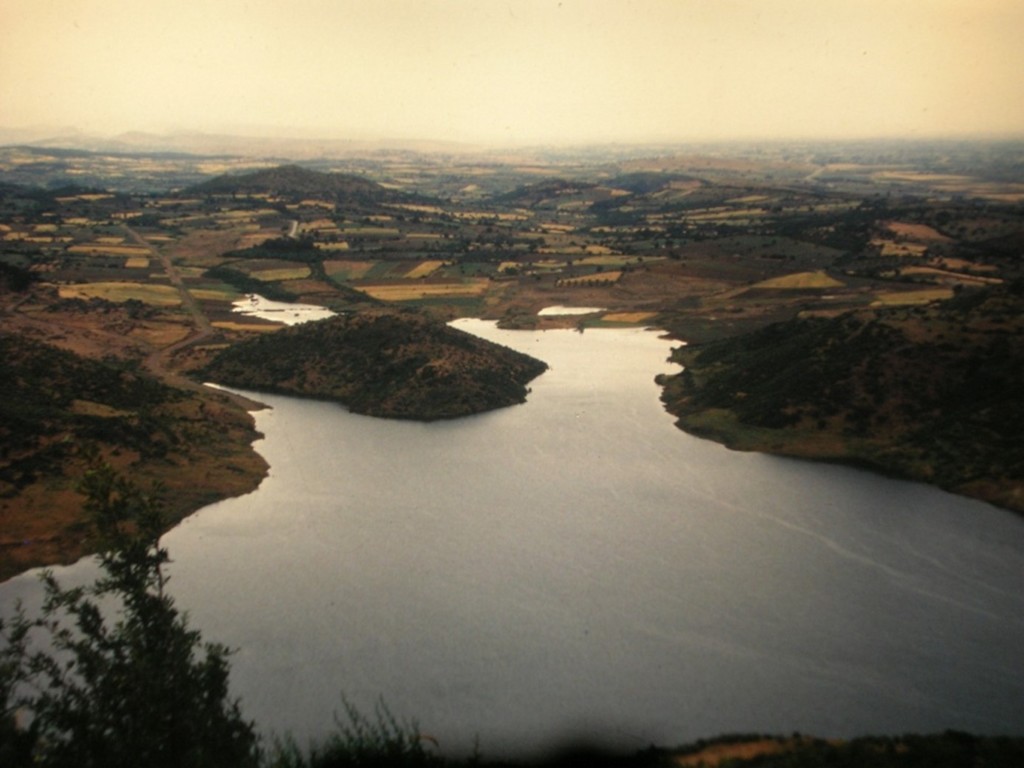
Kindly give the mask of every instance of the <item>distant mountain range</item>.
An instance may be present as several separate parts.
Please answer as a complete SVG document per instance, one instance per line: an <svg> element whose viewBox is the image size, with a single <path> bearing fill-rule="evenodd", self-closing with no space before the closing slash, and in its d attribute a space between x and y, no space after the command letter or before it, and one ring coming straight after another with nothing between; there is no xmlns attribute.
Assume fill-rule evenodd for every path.
<svg viewBox="0 0 1024 768"><path fill-rule="evenodd" d="M199 155L301 159L345 157L389 150L422 153L446 153L459 154L480 151L479 146L452 142L405 140L371 140L247 136L196 132L178 132L162 134L133 131L106 137L83 133L71 128L0 129L0 146L17 144L48 148L73 148L106 153L185 153Z"/></svg>

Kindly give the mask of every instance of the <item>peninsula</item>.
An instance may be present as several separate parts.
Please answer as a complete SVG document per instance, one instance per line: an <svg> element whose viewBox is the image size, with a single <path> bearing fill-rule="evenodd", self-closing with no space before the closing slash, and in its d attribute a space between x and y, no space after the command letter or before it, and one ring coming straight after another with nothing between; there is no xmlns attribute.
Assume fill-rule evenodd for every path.
<svg viewBox="0 0 1024 768"><path fill-rule="evenodd" d="M200 372L206 379L234 387L335 400L357 413L382 417L428 421L465 416L525 402L528 382L546 370L546 363L450 327L423 312L410 309L377 309L289 327L273 333L245 340L222 351Z"/></svg>

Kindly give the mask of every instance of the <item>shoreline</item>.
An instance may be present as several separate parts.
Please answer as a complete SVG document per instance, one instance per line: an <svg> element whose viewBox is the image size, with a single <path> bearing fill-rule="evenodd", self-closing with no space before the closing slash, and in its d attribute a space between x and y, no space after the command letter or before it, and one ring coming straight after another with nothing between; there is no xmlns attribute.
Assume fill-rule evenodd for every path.
<svg viewBox="0 0 1024 768"><path fill-rule="evenodd" d="M730 412L723 409L709 409L690 411L672 411L666 402L665 408L676 419L675 426L687 434L719 444L730 450L849 467L894 479L924 484L958 496L984 502L1015 515L1024 516L1024 490L1019 483L999 483L994 479L959 485L941 482L931 474L911 472L879 459L879 455L899 456L899 446L881 441L860 440L832 432L815 433L768 429L743 424Z"/></svg>
<svg viewBox="0 0 1024 768"><path fill-rule="evenodd" d="M247 494L257 489L269 472L269 464L253 446L263 436L256 428L253 413L269 406L218 387L208 387L206 396L201 395L197 410L206 420L206 439L191 440L188 450L148 459L109 445L103 447L100 456L122 474L128 475L145 493L156 487L165 513L165 533L210 504ZM0 541L0 583L33 569L69 565L95 553L82 512L83 498L75 487L89 466L79 455L71 455L44 481L33 483L12 499L4 499L0 511L4 524L4 539ZM188 430L190 419L181 418L180 428Z"/></svg>

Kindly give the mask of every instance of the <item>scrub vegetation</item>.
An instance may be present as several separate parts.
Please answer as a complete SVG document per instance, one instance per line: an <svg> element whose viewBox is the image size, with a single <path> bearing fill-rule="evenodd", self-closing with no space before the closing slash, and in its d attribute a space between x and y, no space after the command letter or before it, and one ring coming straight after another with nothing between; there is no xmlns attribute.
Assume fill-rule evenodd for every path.
<svg viewBox="0 0 1024 768"><path fill-rule="evenodd" d="M1024 512L1024 402L1024 280L1009 285L962 293L950 301L924 306L850 312L835 318L810 317L791 320L738 337L680 348L673 357L686 368L681 374L664 378L664 400L684 429L742 449L856 463L892 474L924 481Z"/></svg>
<svg viewBox="0 0 1024 768"><path fill-rule="evenodd" d="M526 401L527 383L548 367L541 361L450 327L421 312L406 309L366 311L295 326L233 345L217 354L201 372L202 377L235 387L336 400L357 414L427 421L465 416Z"/></svg>

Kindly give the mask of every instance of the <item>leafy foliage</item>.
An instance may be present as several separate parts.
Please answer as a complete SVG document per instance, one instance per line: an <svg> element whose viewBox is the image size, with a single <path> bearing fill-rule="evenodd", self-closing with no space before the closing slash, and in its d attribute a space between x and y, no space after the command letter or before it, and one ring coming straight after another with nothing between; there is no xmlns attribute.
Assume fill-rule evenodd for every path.
<svg viewBox="0 0 1024 768"><path fill-rule="evenodd" d="M258 745L253 725L242 719L237 701L228 698L228 650L222 645L203 642L198 631L191 629L165 590L168 552L157 543L163 524L160 504L105 465L90 471L83 482L88 511L102 545L99 557L104 575L91 586L63 589L50 571L43 575L45 594L41 618L30 619L21 608L0 630L5 644L0 656L0 694L3 698L0 752L5 765L126 767L247 766L258 764Z"/></svg>
<svg viewBox="0 0 1024 768"><path fill-rule="evenodd" d="M415 722L406 723L398 720L383 702L379 702L371 719L347 700L343 699L346 719L336 718L336 731L323 743L313 744L305 755L292 739L283 739L276 744L268 762L271 768L422 768L445 765L445 761L427 746L433 742L431 738L422 734Z"/></svg>

